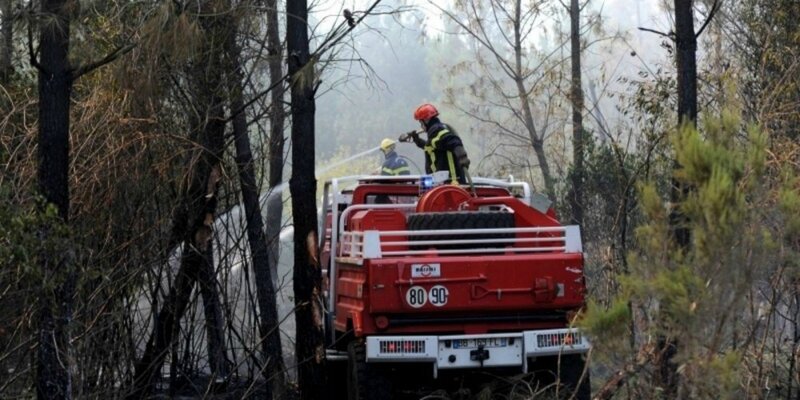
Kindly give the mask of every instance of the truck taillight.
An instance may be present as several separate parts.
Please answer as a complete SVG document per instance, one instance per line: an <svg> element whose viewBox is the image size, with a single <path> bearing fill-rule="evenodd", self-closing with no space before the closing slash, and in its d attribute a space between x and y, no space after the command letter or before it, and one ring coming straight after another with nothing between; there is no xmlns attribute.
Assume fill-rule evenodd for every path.
<svg viewBox="0 0 800 400"><path fill-rule="evenodd" d="M387 329L389 325L389 321L386 316L380 315L375 318L375 323L377 328L381 330Z"/></svg>

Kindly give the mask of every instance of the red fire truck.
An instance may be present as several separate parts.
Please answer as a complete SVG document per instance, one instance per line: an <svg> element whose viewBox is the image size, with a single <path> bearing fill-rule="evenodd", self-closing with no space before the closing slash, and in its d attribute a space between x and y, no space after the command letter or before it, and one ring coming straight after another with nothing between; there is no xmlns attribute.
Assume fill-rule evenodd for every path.
<svg viewBox="0 0 800 400"><path fill-rule="evenodd" d="M527 183L477 178L471 187L439 184L436 176L362 176L333 179L325 184L320 226L321 260L326 283L328 354L329 365L345 373L348 399L388 399L398 392L398 376L408 384L472 371L533 373L540 382L554 385L582 400L590 396L589 377L583 356L589 349L588 340L570 323L585 304L585 285L580 227L560 225L546 197L532 194Z"/></svg>

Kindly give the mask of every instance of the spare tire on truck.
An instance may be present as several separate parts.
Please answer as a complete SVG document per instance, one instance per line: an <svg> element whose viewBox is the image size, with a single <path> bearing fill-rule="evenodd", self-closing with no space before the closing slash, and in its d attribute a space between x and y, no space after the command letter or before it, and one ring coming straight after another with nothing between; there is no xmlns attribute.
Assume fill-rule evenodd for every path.
<svg viewBox="0 0 800 400"><path fill-rule="evenodd" d="M439 230L467 230L490 229L506 229L515 227L514 214L506 212L481 212L468 211L464 212L441 212L415 213L407 216L408 231ZM497 239L509 239L514 237L514 232L504 233L460 234L444 235L409 235L409 241L454 240ZM412 245L411 248L416 250L430 248L443 249L467 249L497 247L503 247L511 244L510 240L508 243L470 243L427 245Z"/></svg>

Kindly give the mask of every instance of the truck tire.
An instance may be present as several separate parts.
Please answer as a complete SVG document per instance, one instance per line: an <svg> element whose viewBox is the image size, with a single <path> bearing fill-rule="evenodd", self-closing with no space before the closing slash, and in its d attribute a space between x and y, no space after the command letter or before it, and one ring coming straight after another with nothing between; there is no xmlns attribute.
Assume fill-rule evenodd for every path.
<svg viewBox="0 0 800 400"><path fill-rule="evenodd" d="M371 400L392 399L391 383L385 374L382 366L366 363L366 347L364 343L353 341L348 344L347 385L347 396L348 400Z"/></svg>
<svg viewBox="0 0 800 400"><path fill-rule="evenodd" d="M578 400L591 400L591 394L590 374L588 369L584 372L586 365L584 355L580 354L572 354L570 355L562 355L560 364L561 368L560 379L562 385L569 395L567 396ZM574 392L574 397L571 396Z"/></svg>
<svg viewBox="0 0 800 400"><path fill-rule="evenodd" d="M514 214L504 212L441 212L439 213L421 213L411 214L406 218L409 231L422 230L485 229L515 228ZM514 238L514 233L498 233L500 234L440 235L410 235L409 241L446 240L492 239L501 238ZM438 249L465 249L495 247L503 247L505 244L477 243L472 244L426 245L412 246L412 249L423 249L431 247Z"/></svg>
<svg viewBox="0 0 800 400"><path fill-rule="evenodd" d="M533 360L529 364L530 371L534 374L537 389L546 389L545 398L572 399L577 400L591 400L591 389L589 371L587 370L581 381L581 377L584 373L586 363L583 355L577 354L571 355L562 355L559 364L559 356L553 356L543 357ZM558 388L554 385L558 382Z"/></svg>
<svg viewBox="0 0 800 400"><path fill-rule="evenodd" d="M327 378L326 383L326 388L329 400L346 400L348 397L348 370L346 361L334 361L328 360L325 364Z"/></svg>

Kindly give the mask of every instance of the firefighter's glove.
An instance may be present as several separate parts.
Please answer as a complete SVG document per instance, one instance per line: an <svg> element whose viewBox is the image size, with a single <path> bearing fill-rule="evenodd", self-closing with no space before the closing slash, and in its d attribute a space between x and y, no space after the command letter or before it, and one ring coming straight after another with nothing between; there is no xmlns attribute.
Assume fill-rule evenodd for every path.
<svg viewBox="0 0 800 400"><path fill-rule="evenodd" d="M465 150L462 146L457 146L454 150L453 152L460 166L465 169L468 169L470 165L470 161Z"/></svg>
<svg viewBox="0 0 800 400"><path fill-rule="evenodd" d="M404 142L415 142L418 138L418 133L415 131L411 131L409 132L401 135L399 139L399 141Z"/></svg>

